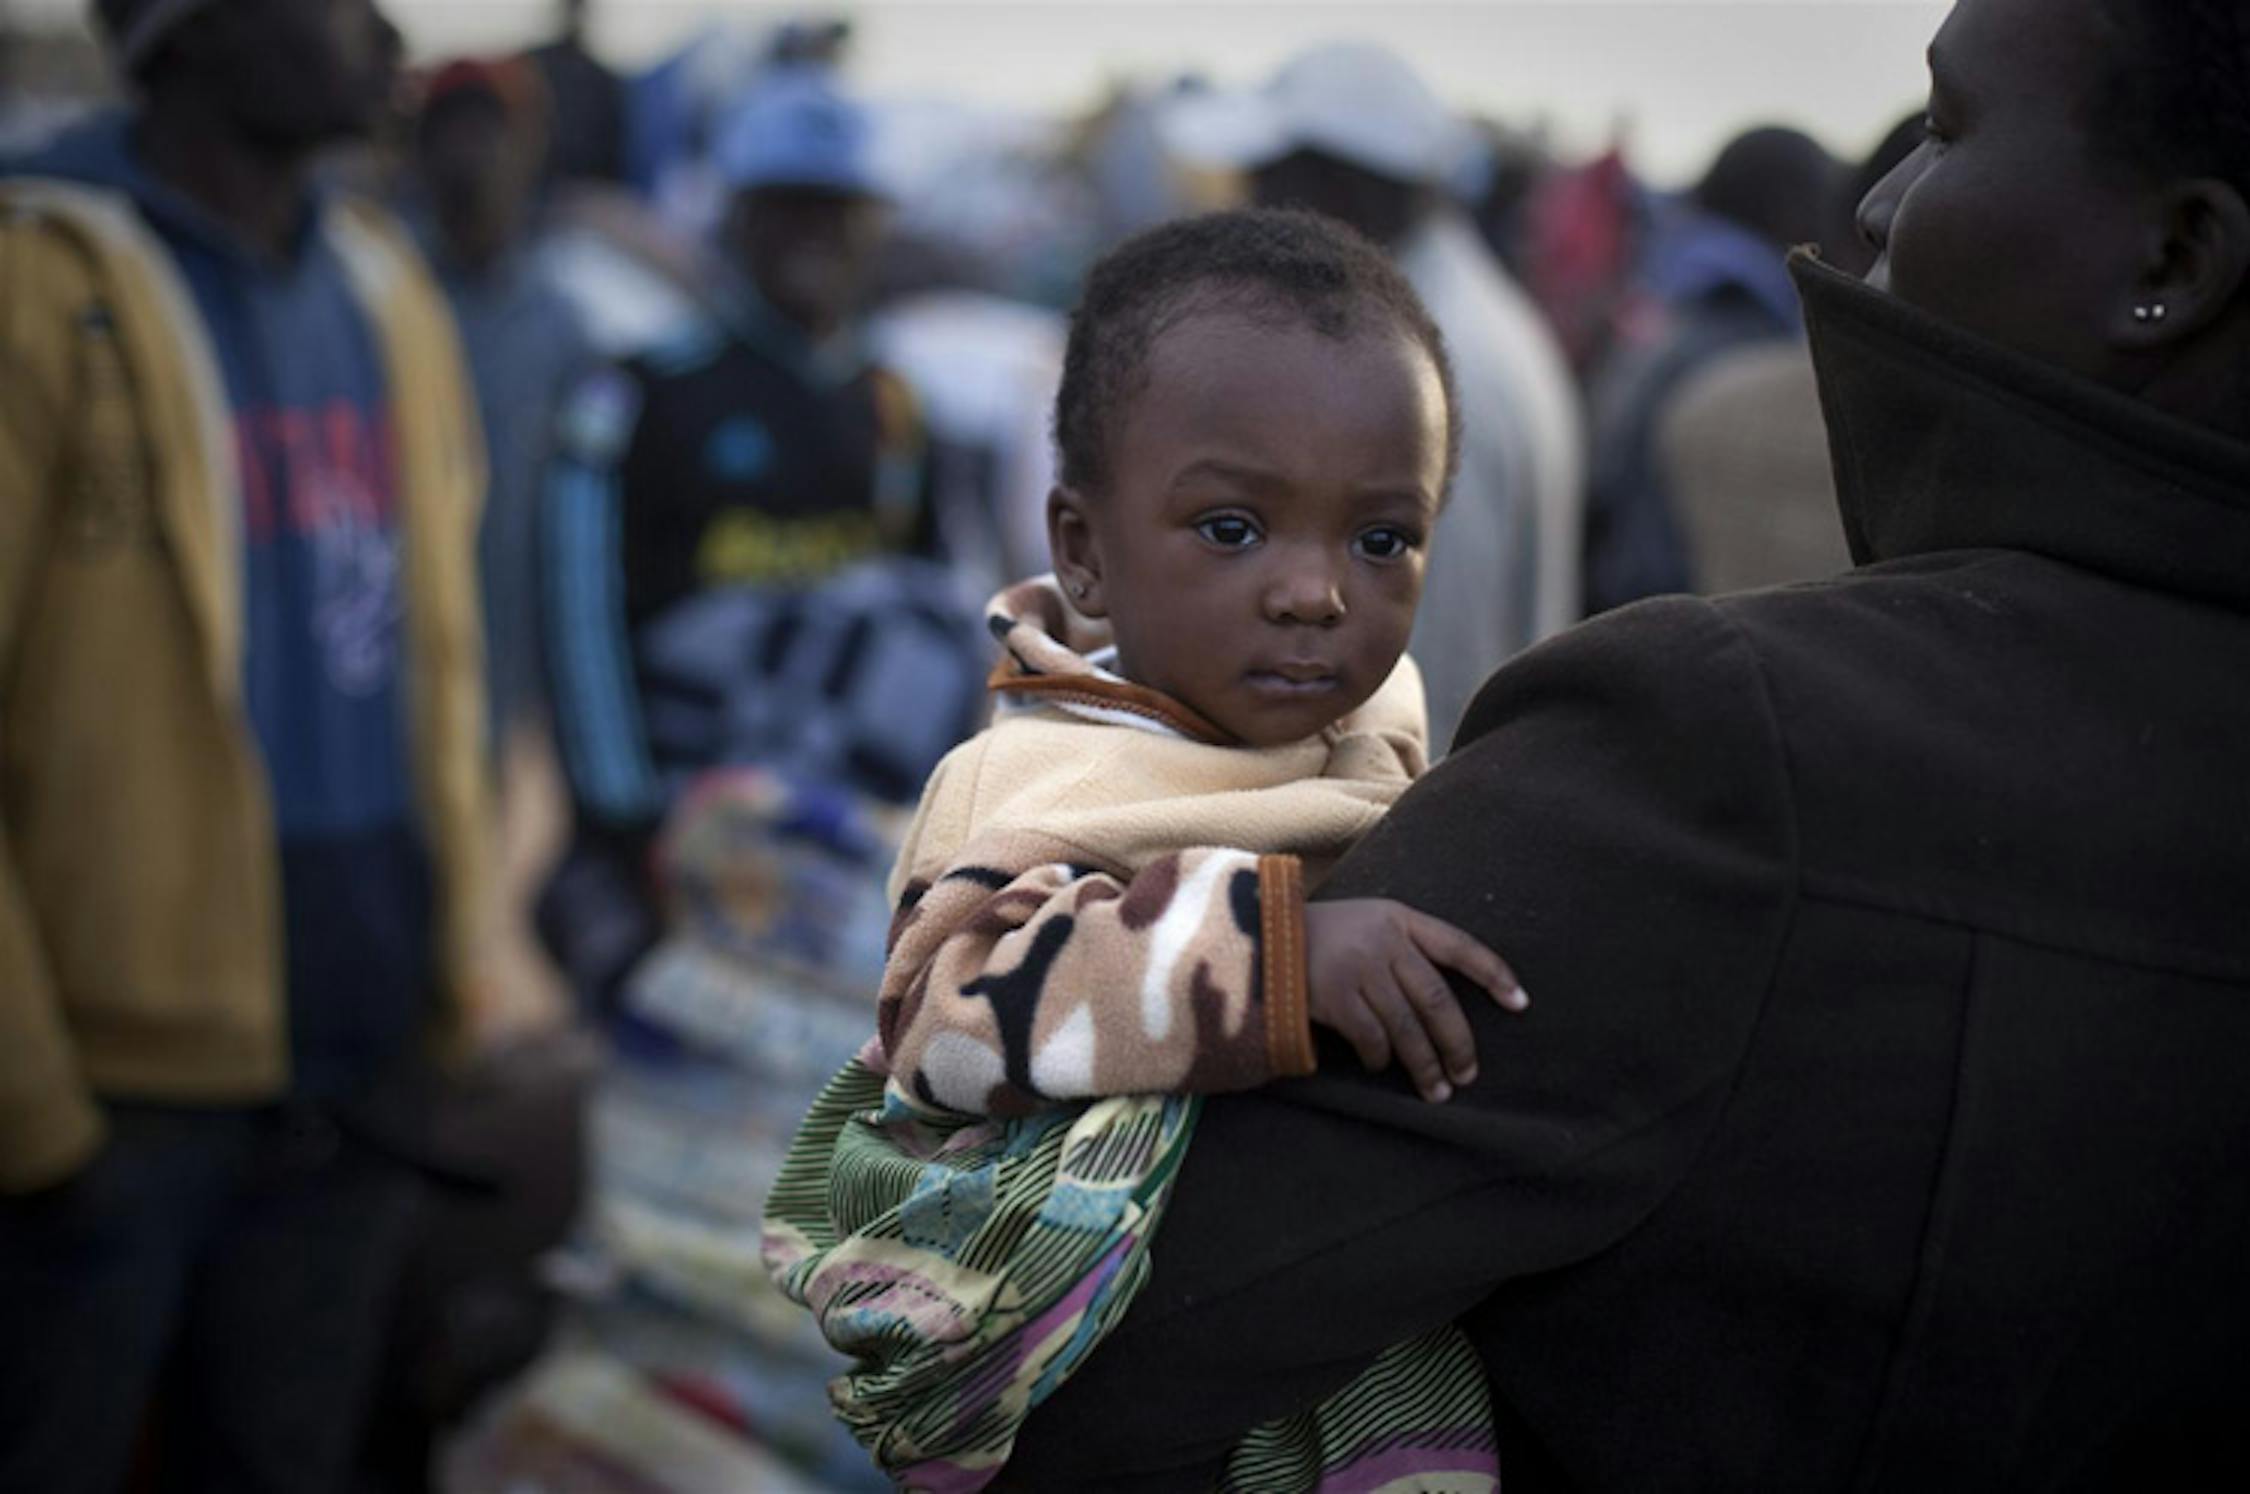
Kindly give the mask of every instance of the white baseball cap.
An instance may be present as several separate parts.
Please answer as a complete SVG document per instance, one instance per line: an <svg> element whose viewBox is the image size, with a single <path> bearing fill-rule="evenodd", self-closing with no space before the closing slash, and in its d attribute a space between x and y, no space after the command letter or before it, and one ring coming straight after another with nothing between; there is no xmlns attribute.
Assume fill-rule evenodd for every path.
<svg viewBox="0 0 2250 1494"><path fill-rule="evenodd" d="M1399 56L1375 44L1343 42L1323 45L1298 54L1259 89L1184 94L1165 109L1159 124L1167 147L1184 160L1211 167L1257 169L1300 149L1314 149L1405 183L1443 182L1472 145L1472 136Z"/></svg>

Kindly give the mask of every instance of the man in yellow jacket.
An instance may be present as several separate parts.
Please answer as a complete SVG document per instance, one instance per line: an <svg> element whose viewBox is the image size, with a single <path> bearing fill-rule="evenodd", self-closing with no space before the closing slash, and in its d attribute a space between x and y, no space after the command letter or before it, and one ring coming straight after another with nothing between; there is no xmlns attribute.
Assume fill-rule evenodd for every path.
<svg viewBox="0 0 2250 1494"><path fill-rule="evenodd" d="M480 929L483 727L473 564L482 456L451 326L419 263L387 219L316 191L308 168L318 147L363 132L389 92L399 39L369 0L99 0L100 20L139 98L132 113L69 136L0 184L0 1324L0 1492L115 1489L164 1364L177 1367L161 1442L184 1487L307 1494L339 1483L412 1198L409 1173L374 1137L373 1098L411 1070L466 994Z"/></svg>

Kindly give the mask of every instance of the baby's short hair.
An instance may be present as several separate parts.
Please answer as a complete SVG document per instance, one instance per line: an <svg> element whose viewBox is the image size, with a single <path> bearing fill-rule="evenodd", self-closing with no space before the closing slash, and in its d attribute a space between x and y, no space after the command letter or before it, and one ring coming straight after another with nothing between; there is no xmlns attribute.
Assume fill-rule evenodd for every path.
<svg viewBox="0 0 2250 1494"><path fill-rule="evenodd" d="M1356 333L1370 314L1397 327L1427 351L1439 374L1447 412L1446 483L1450 484L1459 460L1461 425L1454 376L1442 335L1410 284L1378 247L1339 221L1298 210L1240 209L1174 221L1137 235L1102 258L1092 270L1072 319L1053 423L1062 483L1084 493L1099 493L1109 475L1111 437L1122 412L1146 387L1150 354L1163 333L1189 317L1220 312L1278 325L1301 325L1339 341Z"/></svg>

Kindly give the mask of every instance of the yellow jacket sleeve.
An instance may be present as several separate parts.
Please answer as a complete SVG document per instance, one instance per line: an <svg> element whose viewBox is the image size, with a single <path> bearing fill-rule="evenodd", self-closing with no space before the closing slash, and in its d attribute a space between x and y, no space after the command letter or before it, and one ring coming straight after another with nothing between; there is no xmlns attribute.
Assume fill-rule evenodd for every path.
<svg viewBox="0 0 2250 1494"><path fill-rule="evenodd" d="M63 247L28 219L0 218L0 1192L24 1191L59 1181L89 1161L102 1139L101 1113L79 1071L29 893L9 835L19 787L6 776L10 729L19 715L21 637L65 509L60 497L72 475L66 444L78 373L72 319L88 301L83 270Z"/></svg>

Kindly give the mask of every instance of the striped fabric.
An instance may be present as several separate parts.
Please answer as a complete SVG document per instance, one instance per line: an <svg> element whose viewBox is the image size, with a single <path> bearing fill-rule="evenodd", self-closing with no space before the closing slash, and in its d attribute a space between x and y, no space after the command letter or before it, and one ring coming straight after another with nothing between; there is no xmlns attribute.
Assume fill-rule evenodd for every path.
<svg viewBox="0 0 2250 1494"><path fill-rule="evenodd" d="M1196 1097L1112 1098L1008 1121L925 1112L886 1090L882 1074L856 1060L832 1081L807 1116L766 1205L764 1256L783 1292L813 1312L826 1338L856 1365L831 1385L831 1400L846 1425L902 1488L934 1494L971 1494L999 1474L1024 1418L1077 1368L1118 1321L1148 1276L1148 1251L1201 1107ZM1317 1409L1252 1431L1230 1459L1220 1488L1245 1494L1395 1490L1467 1494L1497 1488L1497 1458L1482 1365L1458 1334L1447 1328L1397 1346Z"/></svg>
<svg viewBox="0 0 2250 1494"><path fill-rule="evenodd" d="M1334 1494L1488 1494L1499 1487L1497 1449L1486 1379L1480 1359L1459 1332L1448 1325L1391 1347L1367 1370L1311 1411L1255 1428L1232 1453L1218 1487L1226 1494L1298 1494L1309 1489Z"/></svg>

